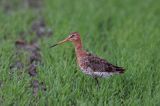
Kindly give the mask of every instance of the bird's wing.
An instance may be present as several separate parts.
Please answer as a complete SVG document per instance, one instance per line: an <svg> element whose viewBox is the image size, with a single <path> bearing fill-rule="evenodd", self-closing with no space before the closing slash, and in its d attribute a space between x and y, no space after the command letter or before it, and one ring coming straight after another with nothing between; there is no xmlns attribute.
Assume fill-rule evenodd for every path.
<svg viewBox="0 0 160 106"><path fill-rule="evenodd" d="M119 67L107 62L107 61L96 56L92 54L88 53L87 58L86 56L87 61L86 65L91 68L94 72L106 72L110 73L108 72L115 73L123 73L124 71L125 70L121 67Z"/></svg>

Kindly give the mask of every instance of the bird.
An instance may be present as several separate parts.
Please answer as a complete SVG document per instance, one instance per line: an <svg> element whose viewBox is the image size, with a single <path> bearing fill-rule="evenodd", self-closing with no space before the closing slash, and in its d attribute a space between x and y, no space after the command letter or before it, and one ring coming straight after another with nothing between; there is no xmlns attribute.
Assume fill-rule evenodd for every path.
<svg viewBox="0 0 160 106"><path fill-rule="evenodd" d="M61 41L49 47L51 47L51 48L64 43L67 42L72 42L75 48L76 57L77 63L83 73L87 75L92 76L96 81L96 82L98 85L99 86L98 78L104 77L108 77L113 75L116 74L120 74L124 73L125 69L122 67L117 66L110 63L106 60L97 56L94 54L87 52L83 47L80 35L78 32L74 32L70 33L68 37Z"/></svg>

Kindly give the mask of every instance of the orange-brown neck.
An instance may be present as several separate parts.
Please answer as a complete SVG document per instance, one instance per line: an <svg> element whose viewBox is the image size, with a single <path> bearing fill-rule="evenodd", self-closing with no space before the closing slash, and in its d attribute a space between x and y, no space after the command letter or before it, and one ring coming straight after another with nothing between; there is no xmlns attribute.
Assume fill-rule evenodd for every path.
<svg viewBox="0 0 160 106"><path fill-rule="evenodd" d="M83 49L82 43L80 39L76 41L73 41L74 47L75 45L75 50L77 58L82 57L86 55L86 53Z"/></svg>

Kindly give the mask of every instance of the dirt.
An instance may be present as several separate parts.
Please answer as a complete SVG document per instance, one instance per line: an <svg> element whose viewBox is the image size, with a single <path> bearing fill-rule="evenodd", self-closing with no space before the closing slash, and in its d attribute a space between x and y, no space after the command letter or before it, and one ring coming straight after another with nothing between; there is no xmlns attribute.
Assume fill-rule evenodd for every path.
<svg viewBox="0 0 160 106"><path fill-rule="evenodd" d="M28 73L29 75L33 77L37 75L37 70L36 65L32 64L29 66Z"/></svg>
<svg viewBox="0 0 160 106"><path fill-rule="evenodd" d="M43 36L49 37L53 34L52 30L46 26L46 24L43 18L39 19L38 19L33 22L31 28L31 30L34 34L35 32L35 34L38 38L41 37L45 37Z"/></svg>
<svg viewBox="0 0 160 106"><path fill-rule="evenodd" d="M41 11L43 6L44 2L43 0L1 0L0 3L0 9L2 9L2 11L6 14L10 15L12 13L16 11L19 11L23 9L23 10L28 9L36 10Z"/></svg>
<svg viewBox="0 0 160 106"><path fill-rule="evenodd" d="M41 50L39 44L40 39L42 39L45 37L51 37L53 34L52 29L48 27L47 26L46 22L42 16L42 15L43 14L38 14L36 19L35 19L29 24L31 25L28 29L30 30L26 31L23 31L19 32L19 40L18 38L15 42L15 51L16 51L13 57L14 57L12 62L10 65L10 70L14 69L15 70L26 70L26 71L29 75L29 76L33 78L31 81L33 90L33 95L36 96L37 96L39 91L43 91L43 92L47 90L46 86L45 81L39 82L38 78L37 80L38 74L37 67L40 65L42 61ZM4 5L1 4L1 0L0 3L0 8L4 10L4 13L11 13L15 11L19 11L21 9L26 9L28 8L32 10L39 10L42 13L41 8L42 10L43 5L43 1L41 0L19 0L19 2L14 2L14 3L9 0L2 0ZM27 37L30 36L31 39L28 41ZM26 55L22 57L21 57L18 55ZM24 57L28 59L23 59ZM33 12L37 13L35 11ZM1 81L0 84L1 86Z"/></svg>
<svg viewBox="0 0 160 106"><path fill-rule="evenodd" d="M33 95L36 96L37 96L39 89L39 81L37 80L33 80L32 83L33 91Z"/></svg>
<svg viewBox="0 0 160 106"><path fill-rule="evenodd" d="M30 64L35 63L36 64L41 62L41 56L39 52L32 52L29 58Z"/></svg>
<svg viewBox="0 0 160 106"><path fill-rule="evenodd" d="M21 39L18 39L15 43L16 48L19 49L23 49L29 52L35 52L40 51L39 45L35 42L29 43L28 44L25 40Z"/></svg>
<svg viewBox="0 0 160 106"><path fill-rule="evenodd" d="M40 83L38 80L33 80L32 83L33 91L33 95L36 96L38 95L39 90L43 91L44 93L47 89L45 83L43 82Z"/></svg>
<svg viewBox="0 0 160 106"><path fill-rule="evenodd" d="M21 69L25 67L28 67L27 71L31 78L32 77L37 77L38 75L37 69L38 65L37 64L41 63L41 59L42 57L40 51L41 53L40 45L39 47L38 41L44 37L50 37L52 35L52 31L48 29L44 20L41 20L37 19L39 20L34 21L36 20L33 21L31 26L31 30L27 32L23 32L23 30L20 34L19 33L20 37L21 38L16 41L15 42L16 51L20 51L19 53L27 52L30 55L26 55L28 59L27 62L26 60L27 65L23 65L22 66L21 61L20 61L13 63L14 64L10 66L12 67L10 68L17 67L17 69ZM47 89L45 83L46 82L41 82L40 85L38 80L32 80L33 90L33 95L36 96L39 90L44 91L48 90ZM31 35L28 33L34 33L35 37L35 38L30 40L30 42L25 40L25 35ZM41 87L41 89L38 88Z"/></svg>
<svg viewBox="0 0 160 106"><path fill-rule="evenodd" d="M37 9L42 7L43 5L43 0L23 0L23 3L30 8L36 8Z"/></svg>

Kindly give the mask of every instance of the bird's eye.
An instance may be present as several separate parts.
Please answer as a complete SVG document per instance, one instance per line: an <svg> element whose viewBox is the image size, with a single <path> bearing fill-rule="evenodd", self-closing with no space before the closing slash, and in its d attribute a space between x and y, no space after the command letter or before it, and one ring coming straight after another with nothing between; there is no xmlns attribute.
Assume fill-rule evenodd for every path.
<svg viewBox="0 0 160 106"><path fill-rule="evenodd" d="M70 38L72 38L76 35L71 35Z"/></svg>

